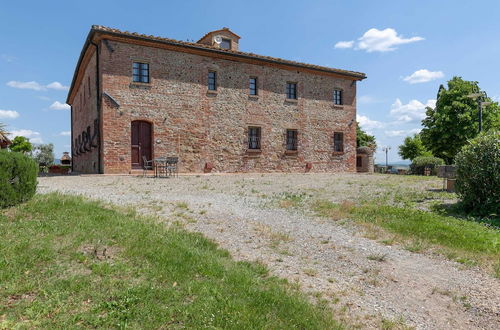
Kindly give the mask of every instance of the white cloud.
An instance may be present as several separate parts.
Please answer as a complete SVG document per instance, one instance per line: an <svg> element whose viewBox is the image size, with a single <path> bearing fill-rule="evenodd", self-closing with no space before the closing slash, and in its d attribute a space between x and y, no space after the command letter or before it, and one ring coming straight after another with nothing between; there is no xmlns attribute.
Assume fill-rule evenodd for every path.
<svg viewBox="0 0 500 330"><path fill-rule="evenodd" d="M354 45L354 41L338 41L334 46L334 48L343 49L352 48Z"/></svg>
<svg viewBox="0 0 500 330"><path fill-rule="evenodd" d="M49 108L53 110L69 110L71 109L70 105L66 104L67 103L62 103L58 101L55 101L55 102L51 104Z"/></svg>
<svg viewBox="0 0 500 330"><path fill-rule="evenodd" d="M402 136L406 135L406 131L404 130L392 130L390 131L385 131L384 133L389 137L393 137Z"/></svg>
<svg viewBox="0 0 500 330"><path fill-rule="evenodd" d="M69 90L69 87L67 86L65 86L60 83L56 81L47 85L46 88L50 89L59 90Z"/></svg>
<svg viewBox="0 0 500 330"><path fill-rule="evenodd" d="M430 71L426 69L422 69L416 71L410 75L405 77L403 80L411 84L422 83L428 82L434 80L439 79L444 77L444 73L441 71Z"/></svg>
<svg viewBox="0 0 500 330"><path fill-rule="evenodd" d="M10 63L11 62L15 61L16 59L16 57L6 54L2 54L1 53L0 58L3 60Z"/></svg>
<svg viewBox="0 0 500 330"><path fill-rule="evenodd" d="M425 118L426 107L434 108L437 100L428 100L426 104L424 104L417 100L411 100L408 104L403 104L399 98L391 105L390 115L398 121L398 122L403 123L418 122Z"/></svg>
<svg viewBox="0 0 500 330"><path fill-rule="evenodd" d="M378 121L369 119L367 116L359 115L357 115L356 118L357 121L364 130L369 130L367 131L374 129L381 128L385 125L383 123Z"/></svg>
<svg viewBox="0 0 500 330"><path fill-rule="evenodd" d="M34 131L27 129L19 129L21 130L16 130L9 132L9 135L14 138L14 137L19 136L23 136L27 138L33 143L43 143L43 141L39 132Z"/></svg>
<svg viewBox="0 0 500 330"><path fill-rule="evenodd" d="M9 81L7 84L7 86L20 89L29 89L38 91L47 89L42 85L34 81L26 82L13 81Z"/></svg>
<svg viewBox="0 0 500 330"><path fill-rule="evenodd" d="M0 119L14 119L18 117L19 117L19 113L17 111L11 110L0 110Z"/></svg>
<svg viewBox="0 0 500 330"><path fill-rule="evenodd" d="M69 86L65 86L58 82L53 82L47 85L43 85L35 81L24 82L16 81L9 81L8 83L7 81L7 86L20 89L29 89L37 91L44 91L48 89L61 90L69 90Z"/></svg>
<svg viewBox="0 0 500 330"><path fill-rule="evenodd" d="M421 130L421 128L414 128L416 129L404 130L396 130L386 131L384 132L386 136L391 137L398 137L407 136L415 134L418 134Z"/></svg>
<svg viewBox="0 0 500 330"><path fill-rule="evenodd" d="M71 131L63 131L58 135L65 136L71 136Z"/></svg>
<svg viewBox="0 0 500 330"><path fill-rule="evenodd" d="M387 52L396 50L398 45L406 44L424 40L424 38L418 36L409 38L405 38L401 35L398 35L396 30L391 28L387 28L383 30L379 30L375 28L372 28L367 31L356 41L341 41L336 44L334 48L352 48L353 46L357 50L364 50L368 52Z"/></svg>

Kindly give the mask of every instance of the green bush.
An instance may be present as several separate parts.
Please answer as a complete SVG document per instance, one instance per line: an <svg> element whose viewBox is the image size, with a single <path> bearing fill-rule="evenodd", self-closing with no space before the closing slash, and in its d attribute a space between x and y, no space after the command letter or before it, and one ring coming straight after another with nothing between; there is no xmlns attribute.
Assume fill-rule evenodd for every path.
<svg viewBox="0 0 500 330"><path fill-rule="evenodd" d="M463 203L466 210L481 215L500 214L500 132L491 131L471 140L461 150L454 159L457 166L457 173L456 190Z"/></svg>
<svg viewBox="0 0 500 330"><path fill-rule="evenodd" d="M444 165L444 160L440 158L431 156L421 156L413 159L412 163L410 166L410 170L412 174L423 175L424 175L426 167L431 169L431 173L432 175L436 175L437 170L437 166L442 165Z"/></svg>
<svg viewBox="0 0 500 330"><path fill-rule="evenodd" d="M18 204L29 199L34 195L36 191L38 167L34 160L28 156L18 152L14 152L0 151L0 208L2 208Z"/></svg>

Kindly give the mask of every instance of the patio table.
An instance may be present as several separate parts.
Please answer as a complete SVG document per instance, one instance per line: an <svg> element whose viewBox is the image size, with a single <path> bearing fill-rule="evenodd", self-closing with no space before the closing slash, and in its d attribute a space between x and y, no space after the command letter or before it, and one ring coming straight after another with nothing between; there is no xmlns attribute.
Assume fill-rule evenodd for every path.
<svg viewBox="0 0 500 330"><path fill-rule="evenodd" d="M164 172L165 174L165 178L167 175L166 171L167 163L167 159L163 157L159 158L155 158L154 161L154 165L155 177L161 177L161 173Z"/></svg>

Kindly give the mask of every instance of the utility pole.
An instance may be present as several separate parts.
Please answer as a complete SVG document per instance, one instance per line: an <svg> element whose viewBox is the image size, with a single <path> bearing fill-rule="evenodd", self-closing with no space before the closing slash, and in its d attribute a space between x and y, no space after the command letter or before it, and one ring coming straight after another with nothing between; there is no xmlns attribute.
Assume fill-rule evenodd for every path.
<svg viewBox="0 0 500 330"><path fill-rule="evenodd" d="M392 148L389 146L385 146L387 147L383 147L382 150L385 152L386 156L386 168L388 168L388 151Z"/></svg>

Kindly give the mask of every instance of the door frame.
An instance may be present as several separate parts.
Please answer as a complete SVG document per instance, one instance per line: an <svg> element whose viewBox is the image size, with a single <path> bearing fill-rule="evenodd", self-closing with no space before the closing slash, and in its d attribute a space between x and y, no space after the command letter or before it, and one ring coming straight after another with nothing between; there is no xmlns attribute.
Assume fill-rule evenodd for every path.
<svg viewBox="0 0 500 330"><path fill-rule="evenodd" d="M135 119L130 121L130 134L129 138L130 144L130 149L131 154L129 163L131 167L131 169L142 169L141 165L138 167L134 167L132 163L132 124L135 122L145 122L149 124L150 126L150 132L151 132L150 136L151 142L150 140L151 152L151 159L154 159L154 124L151 120L144 118L137 118ZM142 162L142 155L140 155L139 164Z"/></svg>

